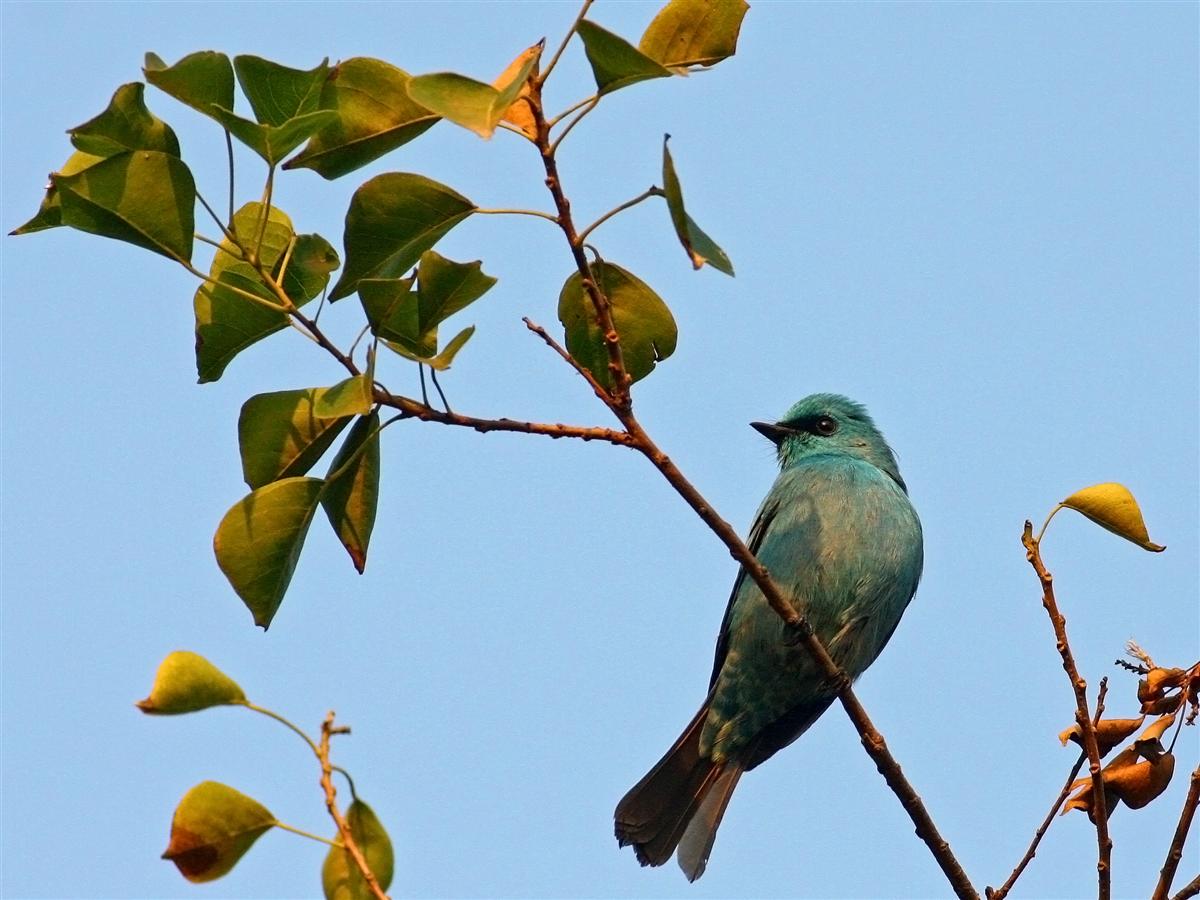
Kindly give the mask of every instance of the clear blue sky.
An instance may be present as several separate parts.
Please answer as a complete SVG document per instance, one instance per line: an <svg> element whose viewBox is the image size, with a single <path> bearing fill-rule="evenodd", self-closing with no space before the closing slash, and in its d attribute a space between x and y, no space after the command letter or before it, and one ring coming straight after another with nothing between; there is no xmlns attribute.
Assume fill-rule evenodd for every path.
<svg viewBox="0 0 1200 900"><path fill-rule="evenodd" d="M614 803L674 739L702 699L734 564L642 458L615 448L404 423L386 433L381 512L365 577L317 522L290 593L268 634L256 629L212 560L211 532L243 490L237 458L236 412L250 393L333 383L338 368L295 333L281 333L235 361L218 384L194 384L190 275L127 245L63 230L3 241L3 895L7 897L299 897L317 894L322 847L284 833L269 833L223 882L192 888L160 860L174 803L195 782L216 778L255 796L290 824L330 834L307 749L278 726L236 709L152 720L133 709L167 651L195 649L239 680L252 698L313 729L330 707L354 729L335 749L391 832L397 849L396 897L932 897L949 890L840 710L741 783L703 880L689 887L675 867L644 871L610 837ZM926 578L889 648L860 683L860 696L978 887L999 884L1018 859L1075 758L1054 736L1072 721L1073 699L1019 541L1022 523L1088 483L1117 480L1133 489L1165 554L1150 555L1070 514L1057 518L1045 546L1079 662L1091 686L1109 674L1111 714L1133 714L1135 680L1111 665L1131 637L1168 664L1191 664L1198 648L1197 4L808 4L758 1L747 16L737 57L703 75L641 84L610 96L565 145L562 179L585 221L658 181L662 132L669 132L691 214L732 256L738 278L690 270L660 204L645 204L595 233L603 254L636 272L671 304L680 326L679 351L636 390L642 420L723 515L744 532L775 471L770 447L748 427L814 390L841 391L867 404L896 450L926 531ZM263 55L296 66L368 54L418 73L452 68L489 80L543 34L554 44L575 14L575 3L3 3L3 229L33 215L48 173L70 154L64 130L97 114L152 49L170 62L197 48ZM466 315L480 330L444 381L455 408L472 414L608 424L591 393L520 325L523 314L553 326L558 289L571 267L558 234L543 221L476 217L438 247L454 259L482 259L501 284ZM549 206L531 147L503 132L488 144L446 123L366 169L331 184L306 171L284 175L275 196L300 227L340 242L344 209L355 186L380 171L420 171L488 206ZM1115 896L1149 895L1198 753L1194 728L1182 737L1175 781L1159 803L1113 816ZM1094 896L1095 832L1078 813L1055 823L1019 891L1025 898ZM224 146L213 124L150 89L151 108L174 126L203 191L221 196ZM658 4L597 2L592 18L636 40ZM593 89L577 45L556 77L551 103L565 106ZM350 299L322 318L342 341L355 332L360 314ZM248 156L239 159L241 199L256 197L263 170ZM394 363L381 376L396 391L416 392L416 372ZM1200 860L1194 835L1179 877L1192 878Z"/></svg>

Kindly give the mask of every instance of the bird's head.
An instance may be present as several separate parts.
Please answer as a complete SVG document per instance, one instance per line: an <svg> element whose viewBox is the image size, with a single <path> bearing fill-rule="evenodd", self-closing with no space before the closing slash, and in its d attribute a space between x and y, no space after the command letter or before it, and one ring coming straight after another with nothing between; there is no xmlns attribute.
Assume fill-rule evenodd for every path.
<svg viewBox="0 0 1200 900"><path fill-rule="evenodd" d="M752 422L752 426L775 444L780 465L785 469L809 457L825 454L848 455L863 459L886 473L905 489L894 454L862 405L838 394L822 393L808 396L791 407L777 423Z"/></svg>

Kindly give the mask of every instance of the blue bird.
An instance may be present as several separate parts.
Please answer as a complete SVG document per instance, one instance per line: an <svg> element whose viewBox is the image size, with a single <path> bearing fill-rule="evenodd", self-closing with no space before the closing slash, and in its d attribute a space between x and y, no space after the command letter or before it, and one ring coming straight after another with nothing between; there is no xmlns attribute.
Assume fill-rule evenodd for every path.
<svg viewBox="0 0 1200 900"><path fill-rule="evenodd" d="M837 394L814 394L796 403L777 424L756 422L751 425L776 445L781 472L759 508L748 545L849 676L856 679L874 661L895 630L918 585L923 564L922 531L894 455L863 406ZM795 644L753 580L742 570L737 576L720 631L708 693L701 708L667 754L622 798L615 811L615 834L621 846L632 844L641 865L661 866L678 850L678 863L691 882L703 875L721 819L739 778L802 735L836 698L804 647Z"/></svg>

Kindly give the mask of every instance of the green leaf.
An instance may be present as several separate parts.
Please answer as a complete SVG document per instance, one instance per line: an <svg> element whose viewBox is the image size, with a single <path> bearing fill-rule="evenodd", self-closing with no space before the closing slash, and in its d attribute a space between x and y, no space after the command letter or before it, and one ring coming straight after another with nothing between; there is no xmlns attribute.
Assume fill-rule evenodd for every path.
<svg viewBox="0 0 1200 900"><path fill-rule="evenodd" d="M68 130L74 147L86 153L107 158L129 150L152 150L178 157L180 153L179 143L172 129L149 111L144 102L144 84L135 82L123 85L117 89L105 111L87 122Z"/></svg>
<svg viewBox="0 0 1200 900"><path fill-rule="evenodd" d="M385 173L367 181L353 195L346 218L344 236L346 263L341 277L328 296L332 302L356 291L358 282L365 278L392 278L401 276L416 263L422 254L477 208L471 201L446 186L419 175L407 173Z"/></svg>
<svg viewBox="0 0 1200 900"><path fill-rule="evenodd" d="M377 410L357 420L330 466L321 503L336 534L348 552L356 569L362 574L365 568L367 551L376 516L379 488L380 466L379 416Z"/></svg>
<svg viewBox="0 0 1200 900"><path fill-rule="evenodd" d="M318 110L323 85L330 71L327 58L311 70L294 69L254 55L239 55L232 60L238 80L251 105L258 123L270 126L283 126L293 119ZM232 110L232 103L227 108Z"/></svg>
<svg viewBox="0 0 1200 900"><path fill-rule="evenodd" d="M195 185L188 167L176 156L159 151L136 150L122 152L70 175L51 175L51 181L61 201L61 223L83 231L128 242L176 260L190 260L193 245Z"/></svg>
<svg viewBox="0 0 1200 900"><path fill-rule="evenodd" d="M417 362L425 364L438 371L449 369L456 355L468 341L475 331L475 326L471 325L462 330L439 352L432 356L415 354L398 342L386 342L387 346L395 352L404 357Z"/></svg>
<svg viewBox="0 0 1200 900"><path fill-rule="evenodd" d="M265 393L253 396L243 404L238 421L239 446L244 479L252 490L282 479L303 475L312 468L350 421L353 414L343 414L324 418L316 415L316 407L327 388L311 388Z"/></svg>
<svg viewBox="0 0 1200 900"><path fill-rule="evenodd" d="M162 857L173 862L188 881L198 883L212 881L228 873L261 835L278 823L271 812L253 799L224 784L207 781L195 786L182 798L174 813L169 844Z"/></svg>
<svg viewBox="0 0 1200 900"><path fill-rule="evenodd" d="M253 614L255 623L266 629L277 611L292 577L324 485L323 480L311 478L286 478L257 489L234 505L223 518L214 537L214 550L220 567L241 599Z"/></svg>
<svg viewBox="0 0 1200 900"><path fill-rule="evenodd" d="M168 655L159 666L150 694L135 705L146 714L179 714L197 711L220 705L228 705L246 701L246 697L240 686L203 657L189 651L175 651Z"/></svg>
<svg viewBox="0 0 1200 900"><path fill-rule="evenodd" d="M1147 528L1136 500L1126 487L1117 483L1102 483L1079 490L1063 501L1061 505L1079 512L1100 526L1152 552L1162 552L1166 547L1150 541Z"/></svg>
<svg viewBox="0 0 1200 900"><path fill-rule="evenodd" d="M498 125L520 94L530 76L536 70L543 45L538 44L524 51L517 59L522 61L508 82L501 86L495 87L456 73L446 72L412 77L408 85L408 93L413 100L435 113L474 132L486 139L490 138Z"/></svg>
<svg viewBox="0 0 1200 900"><path fill-rule="evenodd" d="M577 27L600 94L605 94L647 79L672 76L672 72L634 47L623 38L586 19L580 21Z"/></svg>
<svg viewBox="0 0 1200 900"><path fill-rule="evenodd" d="M410 74L383 61L364 57L355 57L338 64L330 73L322 87L319 108L336 112L336 118L314 135L301 153L284 164L283 169L311 168L326 179L334 179L361 167L417 137L435 124L440 118L410 98L407 90Z"/></svg>
<svg viewBox="0 0 1200 900"><path fill-rule="evenodd" d="M421 255L418 272L419 317L421 331L433 329L441 322L470 305L496 284L497 279L482 272L482 263L478 260L467 263L460 263L448 259L430 249Z"/></svg>
<svg viewBox="0 0 1200 900"><path fill-rule="evenodd" d="M745 0L671 0L652 20L638 46L642 53L666 67L711 66L735 54L741 23L749 7Z"/></svg>
<svg viewBox="0 0 1200 900"><path fill-rule="evenodd" d="M421 339L418 295L411 289L416 279L411 276L407 278L391 279L364 279L358 283L358 294L372 333L382 339L410 343ZM436 352L436 343L429 352Z"/></svg>
<svg viewBox="0 0 1200 900"><path fill-rule="evenodd" d="M224 53L212 51L201 51L187 55L171 66L167 66L163 60L154 53L146 53L143 72L147 81L177 100L206 115L213 117L213 105L230 109L234 108L234 71L229 59Z"/></svg>
<svg viewBox="0 0 1200 900"><path fill-rule="evenodd" d="M28 222L10 232L11 235L21 235L56 227L62 226L61 203L57 189L51 180L38 211ZM76 150L56 174L62 176L75 174L96 164L105 158Z"/></svg>
<svg viewBox="0 0 1200 900"><path fill-rule="evenodd" d="M212 106L212 114L232 135L259 155L270 165L276 164L320 130L336 120L336 112L319 110L297 116L278 126L252 122L224 108Z"/></svg>
<svg viewBox="0 0 1200 900"><path fill-rule="evenodd" d="M283 288L295 305L299 306L318 296L327 286L331 273L340 266L340 259L336 251L326 239L318 234L303 234L297 236L282 284Z"/></svg>
<svg viewBox="0 0 1200 900"><path fill-rule="evenodd" d="M663 180L665 197L672 222L680 242L689 256L695 269L699 269L707 262L714 268L730 276L734 275L732 263L722 249L703 232L685 211L681 188L668 146L670 135L665 135L663 145Z"/></svg>
<svg viewBox="0 0 1200 900"><path fill-rule="evenodd" d="M619 336L626 370L634 382L649 374L658 362L674 353L677 339L677 327L668 307L646 284L626 270L612 263L597 261L590 266L597 285L609 301L613 323ZM579 273L575 272L567 280L560 294L558 316L564 327L567 351L602 384L611 390L613 386L603 332L597 324L593 304L583 287Z"/></svg>
<svg viewBox="0 0 1200 900"><path fill-rule="evenodd" d="M359 415L365 415L370 412L374 402L372 392L373 388L371 378L367 375L358 375L346 379L333 386L316 393L313 408L314 415L325 418Z"/></svg>
<svg viewBox="0 0 1200 900"><path fill-rule="evenodd" d="M394 874L394 855L390 838L372 809L363 801L355 799L347 809L346 818L351 834L366 860L369 868L384 892L390 887ZM331 847L322 866L322 884L326 900L372 900L373 896L348 851L339 847Z"/></svg>
<svg viewBox="0 0 1200 900"><path fill-rule="evenodd" d="M249 300L229 288L238 288L261 297L272 304L279 302L250 264L241 260L236 245L224 238L210 268L210 275L218 284L202 284L194 296L197 368L200 384L217 380L234 356L250 345L287 326L287 313L266 308ZM282 211L273 206L265 226L262 220L262 204L253 202L245 205L235 214L233 229L240 244L258 247L260 263L268 270L276 270L293 238L291 219ZM291 301L299 307L318 294L328 279L328 254L337 255L324 239L314 235L297 238L285 282ZM301 254L301 238L308 238Z"/></svg>

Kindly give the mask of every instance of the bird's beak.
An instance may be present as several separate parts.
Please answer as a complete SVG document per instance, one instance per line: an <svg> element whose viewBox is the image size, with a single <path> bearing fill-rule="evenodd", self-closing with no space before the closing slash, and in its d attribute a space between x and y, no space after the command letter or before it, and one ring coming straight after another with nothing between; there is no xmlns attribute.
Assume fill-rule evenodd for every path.
<svg viewBox="0 0 1200 900"><path fill-rule="evenodd" d="M774 424L762 422L751 422L751 426L778 447L784 438L795 433L794 430L777 423Z"/></svg>

